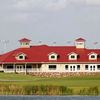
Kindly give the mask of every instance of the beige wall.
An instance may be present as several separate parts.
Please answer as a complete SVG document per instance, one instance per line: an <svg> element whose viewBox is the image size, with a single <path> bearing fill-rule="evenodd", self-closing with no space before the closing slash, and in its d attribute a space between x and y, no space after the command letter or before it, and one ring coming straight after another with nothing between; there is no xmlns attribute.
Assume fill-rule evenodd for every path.
<svg viewBox="0 0 100 100"><path fill-rule="evenodd" d="M97 64L44 64L40 67L42 67L41 70L42 72L100 72L100 70L97 70ZM56 65L57 66L56 70L50 70L48 66L50 65ZM65 65L68 65L69 66L68 70L65 69ZM77 70L77 65L80 65L80 70ZM88 70L85 70L85 65L88 65ZM93 66L95 66L95 70L94 71ZM71 67L72 65L72 71L71 70L70 66ZM73 66L75 66L75 70L73 67ZM89 67L92 66L92 69Z"/></svg>

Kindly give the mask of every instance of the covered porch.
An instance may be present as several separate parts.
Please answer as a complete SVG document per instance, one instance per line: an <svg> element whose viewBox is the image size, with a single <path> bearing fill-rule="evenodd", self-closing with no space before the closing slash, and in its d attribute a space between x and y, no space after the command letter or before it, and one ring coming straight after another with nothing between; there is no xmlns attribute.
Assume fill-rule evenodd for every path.
<svg viewBox="0 0 100 100"><path fill-rule="evenodd" d="M25 64L20 64L16 63L18 64L2 64L3 70L5 73L24 73L37 72L41 72L42 68L41 70L41 64L27 64L29 63Z"/></svg>

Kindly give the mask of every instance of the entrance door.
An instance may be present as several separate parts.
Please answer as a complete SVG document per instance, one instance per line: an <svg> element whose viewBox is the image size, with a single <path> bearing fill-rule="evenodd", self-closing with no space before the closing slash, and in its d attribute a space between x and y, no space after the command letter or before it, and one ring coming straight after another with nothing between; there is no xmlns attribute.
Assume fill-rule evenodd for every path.
<svg viewBox="0 0 100 100"><path fill-rule="evenodd" d="M16 68L17 71L24 71L23 66L24 65L17 65Z"/></svg>

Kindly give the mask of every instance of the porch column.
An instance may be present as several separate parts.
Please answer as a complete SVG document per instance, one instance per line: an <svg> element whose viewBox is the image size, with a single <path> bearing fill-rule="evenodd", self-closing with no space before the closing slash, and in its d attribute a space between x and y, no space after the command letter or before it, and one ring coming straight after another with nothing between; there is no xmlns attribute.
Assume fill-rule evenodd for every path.
<svg viewBox="0 0 100 100"><path fill-rule="evenodd" d="M14 72L15 74L16 72L16 68L15 64L13 64Z"/></svg>
<svg viewBox="0 0 100 100"><path fill-rule="evenodd" d="M38 71L38 64L36 64L36 71Z"/></svg>
<svg viewBox="0 0 100 100"><path fill-rule="evenodd" d="M25 66L25 76L27 73L27 67L26 69L27 65L26 63Z"/></svg>
<svg viewBox="0 0 100 100"><path fill-rule="evenodd" d="M2 63L2 69L4 72L4 68Z"/></svg>

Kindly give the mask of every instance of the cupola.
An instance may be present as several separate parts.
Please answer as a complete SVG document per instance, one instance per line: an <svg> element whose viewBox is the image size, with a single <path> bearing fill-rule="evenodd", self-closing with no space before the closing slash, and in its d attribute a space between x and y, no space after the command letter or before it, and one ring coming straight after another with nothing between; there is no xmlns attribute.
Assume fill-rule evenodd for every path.
<svg viewBox="0 0 100 100"><path fill-rule="evenodd" d="M82 38L79 38L75 40L75 44L76 48L83 49L85 48L85 42L86 40Z"/></svg>
<svg viewBox="0 0 100 100"><path fill-rule="evenodd" d="M24 39L19 40L21 47L22 48L30 48L30 41L32 41L26 38L22 38Z"/></svg>

